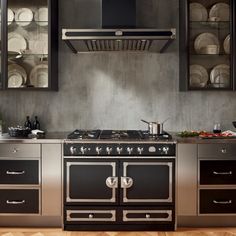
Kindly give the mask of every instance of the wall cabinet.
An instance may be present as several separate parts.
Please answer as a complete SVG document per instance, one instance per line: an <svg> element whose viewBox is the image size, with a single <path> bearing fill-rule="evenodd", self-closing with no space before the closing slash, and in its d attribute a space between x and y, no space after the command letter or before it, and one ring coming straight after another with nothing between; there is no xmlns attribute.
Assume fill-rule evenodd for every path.
<svg viewBox="0 0 236 236"><path fill-rule="evenodd" d="M235 16L236 8L236 4L234 0L180 0L180 83L179 81L180 91L199 90L235 90L235 73L236 75L235 66L236 58L235 30L236 20Z"/></svg>
<svg viewBox="0 0 236 236"><path fill-rule="evenodd" d="M27 90L58 90L57 75L57 71L58 61L57 57L58 49L58 22L57 15L58 13L57 0L41 0L37 1L25 0L1 0L1 72L0 83L2 89Z"/></svg>

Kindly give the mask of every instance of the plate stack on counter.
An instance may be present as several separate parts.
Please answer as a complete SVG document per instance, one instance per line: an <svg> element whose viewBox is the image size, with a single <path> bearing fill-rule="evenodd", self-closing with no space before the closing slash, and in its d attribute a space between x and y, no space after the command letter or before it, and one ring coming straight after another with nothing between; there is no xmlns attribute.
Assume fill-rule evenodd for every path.
<svg viewBox="0 0 236 236"><path fill-rule="evenodd" d="M8 42L8 88L31 87L35 87L44 88L48 87L48 67L47 63L48 51L48 35L47 31L48 21L48 8L44 7L42 7L32 10L30 8L26 8L12 9L8 8L8 27L9 25ZM27 32L27 27L31 24L31 28ZM42 27L42 30L41 30L37 27ZM41 61L45 60L45 62Z"/></svg>
<svg viewBox="0 0 236 236"><path fill-rule="evenodd" d="M195 58L192 62L190 66L189 72L190 76L190 86L194 88L203 88L207 87L216 88L230 88L230 71L229 60L225 60L226 56L230 54L230 36L229 32L225 31L221 34L219 32L220 27L224 24L228 26L230 18L230 7L228 4L221 2L215 4L208 9L203 5L199 3L195 2L190 4L189 8L190 14L189 13L190 22L193 23L193 28L197 32L192 34L194 35L193 42L193 58ZM209 57L197 57L197 55L204 55ZM199 26L202 27L202 32L199 33ZM215 57L211 58L210 55L215 55L219 57ZM194 28L195 27L194 23L197 23L198 28ZM198 59L196 62L196 57ZM214 62L214 58L216 58Z"/></svg>

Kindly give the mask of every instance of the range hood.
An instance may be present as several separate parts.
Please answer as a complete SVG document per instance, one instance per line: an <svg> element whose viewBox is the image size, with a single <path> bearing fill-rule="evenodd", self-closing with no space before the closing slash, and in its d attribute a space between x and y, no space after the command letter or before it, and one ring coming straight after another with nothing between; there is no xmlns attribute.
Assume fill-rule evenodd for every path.
<svg viewBox="0 0 236 236"><path fill-rule="evenodd" d="M176 37L176 29L156 29L136 28L136 0L102 0L102 25L100 29L62 29L62 38L71 50L73 53L92 52L120 51L143 52L158 52L163 53Z"/></svg>

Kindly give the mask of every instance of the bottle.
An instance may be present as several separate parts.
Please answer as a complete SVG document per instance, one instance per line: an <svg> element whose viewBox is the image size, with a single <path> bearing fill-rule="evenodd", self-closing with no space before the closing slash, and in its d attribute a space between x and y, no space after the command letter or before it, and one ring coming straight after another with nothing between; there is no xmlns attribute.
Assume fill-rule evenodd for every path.
<svg viewBox="0 0 236 236"><path fill-rule="evenodd" d="M38 120L38 118L39 117L35 116L35 119L33 123L33 129L36 130L36 129L40 130L40 124Z"/></svg>
<svg viewBox="0 0 236 236"><path fill-rule="evenodd" d="M28 117L27 115L26 120L24 126L30 129L32 129L32 125L30 119L29 115Z"/></svg>

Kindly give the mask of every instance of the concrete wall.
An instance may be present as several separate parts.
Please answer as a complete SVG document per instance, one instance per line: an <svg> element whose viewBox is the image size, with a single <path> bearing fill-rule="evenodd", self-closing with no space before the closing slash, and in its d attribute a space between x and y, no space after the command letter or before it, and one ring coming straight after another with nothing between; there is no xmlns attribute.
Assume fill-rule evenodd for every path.
<svg viewBox="0 0 236 236"><path fill-rule="evenodd" d="M236 119L236 92L178 92L179 70L178 40L171 46L169 52L165 54L143 54L109 53L73 55L60 39L59 60L59 92L46 92L6 91L0 92L0 108L6 120L6 126L20 124L24 122L26 115L38 115L44 129L51 131L69 131L79 128L91 129L95 128L110 129L143 129L147 126L140 122L141 118L152 121L163 120L169 117L172 118L165 124L166 130L175 131L185 129L212 129L214 121L220 121L225 128L232 128L231 121ZM60 14L59 18L60 28L81 27L96 27L100 25L99 0L59 0ZM140 4L138 10L140 16L137 21L140 27L178 27L178 0L137 0Z"/></svg>

